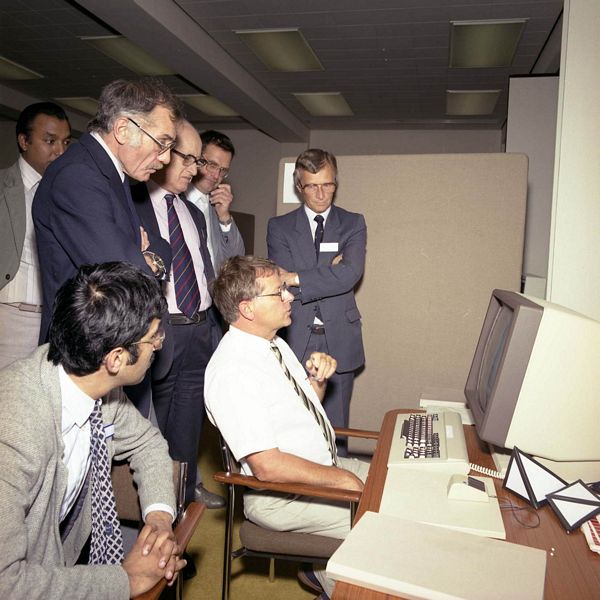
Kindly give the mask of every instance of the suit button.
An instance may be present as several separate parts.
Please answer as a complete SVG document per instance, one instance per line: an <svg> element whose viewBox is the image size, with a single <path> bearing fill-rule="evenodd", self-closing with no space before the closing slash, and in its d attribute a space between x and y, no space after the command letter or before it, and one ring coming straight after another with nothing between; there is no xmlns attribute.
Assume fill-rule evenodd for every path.
<svg viewBox="0 0 600 600"><path fill-rule="evenodd" d="M10 274L6 274L5 277L6 280L10 280Z"/></svg>

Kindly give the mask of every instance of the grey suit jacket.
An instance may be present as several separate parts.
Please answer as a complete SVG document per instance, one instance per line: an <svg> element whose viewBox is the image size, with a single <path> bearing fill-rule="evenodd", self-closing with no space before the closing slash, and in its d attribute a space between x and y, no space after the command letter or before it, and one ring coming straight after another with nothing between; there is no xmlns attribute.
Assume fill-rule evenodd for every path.
<svg viewBox="0 0 600 600"><path fill-rule="evenodd" d="M327 252L321 251L318 264L309 223L303 206L290 213L270 219L268 225L267 242L269 258L288 271L299 273L300 288L292 305L292 324L280 333L289 343L297 357L301 359L307 346L310 335L310 329L318 309L325 326L325 334L329 352L338 362L337 372L348 372L356 370L365 363L361 326L361 318L354 296L354 289L362 277L364 270L366 247L366 225L363 215L349 212L333 205L325 225L323 242L337 243L337 249ZM343 253L343 260L337 265L332 265L332 259Z"/></svg>
<svg viewBox="0 0 600 600"><path fill-rule="evenodd" d="M213 258L213 267L217 275L220 267L224 261L231 257L245 254L245 248L244 243L234 219L228 232L223 232L220 226L218 216L214 207L210 205L208 211L209 218L207 224L210 230L211 239L215 241L215 255Z"/></svg>
<svg viewBox="0 0 600 600"><path fill-rule="evenodd" d="M14 278L19 268L26 230L26 213L25 192L19 165L16 161L11 167L0 171L0 290Z"/></svg>
<svg viewBox="0 0 600 600"><path fill-rule="evenodd" d="M214 244L214 256L212 256L212 262L215 273L217 276L220 267L225 260L231 257L245 254L245 246L239 230L234 219L228 232L223 232L220 226L218 216L214 207L209 204L208 211L207 227ZM191 199L186 195L187 200L198 208L204 215L199 203Z"/></svg>
<svg viewBox="0 0 600 600"><path fill-rule="evenodd" d="M129 599L129 586L127 574L120 566L73 566L91 531L91 499L89 494L67 538L61 543L59 531L59 514L67 483L67 471L62 461L64 449L61 431L62 408L58 369L47 360L47 346L43 345L26 358L0 371L0 399L2 410L0 425L0 582L0 597L20 599ZM175 500L172 482L172 466L166 443L157 429L144 419L120 391L116 390L103 402L102 411L104 424L114 423L114 436L106 441L110 459L128 459L133 470L142 508L157 501L175 507Z"/></svg>

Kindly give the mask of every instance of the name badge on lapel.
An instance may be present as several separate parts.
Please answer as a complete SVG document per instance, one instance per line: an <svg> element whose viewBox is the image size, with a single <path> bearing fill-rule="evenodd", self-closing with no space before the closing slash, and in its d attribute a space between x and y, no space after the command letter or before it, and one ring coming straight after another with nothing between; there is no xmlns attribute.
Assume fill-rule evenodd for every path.
<svg viewBox="0 0 600 600"><path fill-rule="evenodd" d="M105 438L107 440L112 437L114 436L114 424L110 423L103 426Z"/></svg>
<svg viewBox="0 0 600 600"><path fill-rule="evenodd" d="M339 247L339 243L337 242L321 242L319 252L338 252Z"/></svg>

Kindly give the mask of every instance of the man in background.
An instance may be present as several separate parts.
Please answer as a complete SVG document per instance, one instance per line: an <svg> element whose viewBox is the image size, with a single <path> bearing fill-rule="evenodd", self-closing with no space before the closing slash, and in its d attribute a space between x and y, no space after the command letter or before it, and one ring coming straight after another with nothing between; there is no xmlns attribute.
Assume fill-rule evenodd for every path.
<svg viewBox="0 0 600 600"><path fill-rule="evenodd" d="M203 487L201 474L197 477L196 466L204 416L204 371L221 334L208 286L215 277L207 245L207 227L202 213L183 196L198 168L202 146L198 133L189 122L181 120L177 129L177 145L171 149L172 159L168 166L153 174L147 184L142 183L132 188L135 205L143 226L150 234L170 244L173 258L169 280L163 282L163 290L167 299L173 344L173 362L166 376L153 379L152 388L153 402L159 427L166 439L173 459L186 462L189 466L186 499L205 503L209 509L224 507L224 499Z"/></svg>
<svg viewBox="0 0 600 600"><path fill-rule="evenodd" d="M333 203L338 184L337 175L337 163L334 155L321 149L308 149L297 158L293 181L304 205L285 215L269 219L267 238L268 257L287 271L284 282L297 289L292 308L292 323L283 334L302 364L312 352L317 351L333 355L337 361L337 371L330 379L323 405L333 427L348 427L351 396L355 372L363 365L365 360L361 328L361 317L355 300L354 291L364 272L366 248L366 224L363 216L337 207ZM347 455L347 442L338 440L338 450L341 456Z"/></svg>
<svg viewBox="0 0 600 600"><path fill-rule="evenodd" d="M208 239L208 245L215 273L217 273L221 265L227 258L245 253L244 244L237 226L230 212L233 197L230 184L226 183L235 150L230 138L224 134L213 130L207 130L200 135L202 144L202 160L199 164L198 173L194 178L186 193L187 199L198 207L202 212L207 223Z"/></svg>
<svg viewBox="0 0 600 600"><path fill-rule="evenodd" d="M38 344L42 305L42 290L34 228L31 211L33 199L40 181L49 164L64 153L71 140L71 130L67 116L61 107L51 102L42 102L29 105L19 115L16 126L16 139L20 155L16 163L0 173L0 368L28 355Z"/></svg>
<svg viewBox="0 0 600 600"><path fill-rule="evenodd" d="M58 292L47 345L40 346L31 355L0 371L0 400L3 410L0 432L0 598L127 599L147 591L164 576L171 583L186 562L177 558L181 551L172 532L175 505L171 461L162 434L139 414L122 392L121 386L141 381L164 337L160 320L165 301L155 278L124 262L82 267ZM113 458L128 461L134 473L145 525L131 550L125 558L110 476L110 464ZM89 539L89 551L84 550Z"/></svg>

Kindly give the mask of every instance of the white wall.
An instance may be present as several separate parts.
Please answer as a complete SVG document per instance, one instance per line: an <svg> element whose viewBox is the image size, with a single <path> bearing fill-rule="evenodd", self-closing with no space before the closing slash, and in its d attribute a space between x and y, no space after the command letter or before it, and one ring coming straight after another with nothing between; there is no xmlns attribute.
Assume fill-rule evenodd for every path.
<svg viewBox="0 0 600 600"><path fill-rule="evenodd" d="M596 0L565 0L560 79L552 223L548 275L548 299L588 315L600 320L600 112L599 105L600 99L600 2Z"/></svg>
<svg viewBox="0 0 600 600"><path fill-rule="evenodd" d="M554 152L556 140L556 128L559 76L537 76L535 77L514 77L510 79L507 123L506 152L525 153L529 159L526 233L523 263L523 273L546 279L548 264L554 170Z"/></svg>

